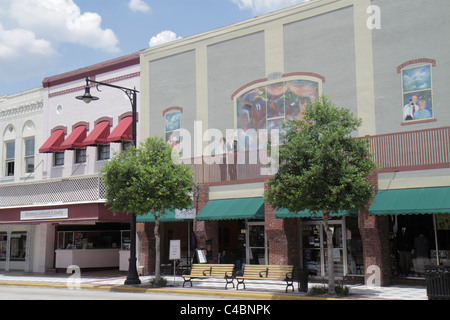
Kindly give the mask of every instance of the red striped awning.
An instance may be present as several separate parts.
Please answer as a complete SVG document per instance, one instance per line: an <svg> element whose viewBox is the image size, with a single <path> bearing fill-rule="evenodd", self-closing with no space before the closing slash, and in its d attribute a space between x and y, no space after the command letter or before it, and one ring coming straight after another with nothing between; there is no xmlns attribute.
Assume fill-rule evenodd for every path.
<svg viewBox="0 0 450 320"><path fill-rule="evenodd" d="M68 137L61 145L61 148L65 150L69 150L79 148L85 148L84 144L83 146L83 141L84 141L86 137L86 133L87 129L85 125L81 125L77 127L76 127Z"/></svg>
<svg viewBox="0 0 450 320"><path fill-rule="evenodd" d="M132 140L132 121L133 121L132 117L126 117L121 120L117 126L109 136L107 139L108 142L113 142L128 141Z"/></svg>
<svg viewBox="0 0 450 320"><path fill-rule="evenodd" d="M104 145L109 144L108 138L110 134L110 122L108 121L102 121L95 126L93 130L83 142L82 144L85 146L89 146Z"/></svg>
<svg viewBox="0 0 450 320"><path fill-rule="evenodd" d="M40 153L47 153L60 152L65 151L61 148L61 144L65 141L64 140L65 131L61 129L62 130L55 130L48 139L39 150Z"/></svg>

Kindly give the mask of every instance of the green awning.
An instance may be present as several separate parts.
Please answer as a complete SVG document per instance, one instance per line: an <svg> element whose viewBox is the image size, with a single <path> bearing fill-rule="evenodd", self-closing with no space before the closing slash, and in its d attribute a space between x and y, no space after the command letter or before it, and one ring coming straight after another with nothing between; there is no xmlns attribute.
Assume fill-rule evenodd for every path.
<svg viewBox="0 0 450 320"><path fill-rule="evenodd" d="M432 188L400 189L392 190L382 190L378 192L369 210L369 215L391 215L414 214L450 213L450 187L434 187Z"/></svg>
<svg viewBox="0 0 450 320"><path fill-rule="evenodd" d="M289 210L284 208L279 208L281 209L278 209L275 215L276 218L308 218L321 218L323 214L313 215L311 211L307 210L295 213L290 211ZM331 217L356 216L358 215L358 210L353 210L349 211L341 210L343 211L339 211L336 213L331 213Z"/></svg>
<svg viewBox="0 0 450 320"><path fill-rule="evenodd" d="M175 211L169 210L163 215L161 215L159 221L162 222L178 222L193 221L191 220L181 219L177 219L175 216ZM136 218L136 222L139 223L154 223L155 221L154 217L152 212L150 212L146 215L138 215Z"/></svg>
<svg viewBox="0 0 450 320"><path fill-rule="evenodd" d="M246 198L232 199L214 200L210 200L202 210L198 214L196 218L197 221L227 220L246 219L257 219L264 220L264 198L260 197L255 198Z"/></svg>

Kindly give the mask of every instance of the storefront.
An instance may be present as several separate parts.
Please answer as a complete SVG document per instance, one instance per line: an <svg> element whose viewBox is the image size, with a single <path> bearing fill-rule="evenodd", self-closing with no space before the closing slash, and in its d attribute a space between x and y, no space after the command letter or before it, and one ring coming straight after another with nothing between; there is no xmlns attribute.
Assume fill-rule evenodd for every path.
<svg viewBox="0 0 450 320"><path fill-rule="evenodd" d="M194 256L195 244L195 238L193 235L193 225L192 221L196 213L191 209L184 210L176 210L167 212L159 218L160 225L159 232L161 239L160 243L161 263L161 271L164 273L173 274L173 261L170 260L170 240L180 240L180 260L177 262L179 266L186 266L190 264ZM148 252L155 252L154 225L155 220L152 212L145 215L141 215L137 216L137 223L145 224L146 226L144 229L149 231L146 236L138 237L139 248L141 248L137 255L148 256ZM141 250L143 247L148 248L147 252ZM143 262L140 258L140 265L150 262ZM150 227L147 226L150 223Z"/></svg>
<svg viewBox="0 0 450 320"><path fill-rule="evenodd" d="M342 212L331 217L329 221L329 226L333 233L333 256L335 277L353 276L362 276L364 272L363 261L362 242L358 227L357 216L357 212ZM325 277L328 271L328 255L326 234L323 225L323 218L312 216L309 211L301 212L295 214L283 209L279 209L276 214L276 217L282 219L294 219L298 222L298 226L300 238L300 266L307 268L310 276Z"/></svg>
<svg viewBox="0 0 450 320"><path fill-rule="evenodd" d="M389 238L391 257L391 268L393 276L406 277L423 277L426 265L450 265L450 187L437 187L433 188L426 188L383 190L379 191L369 210L369 215L389 217Z"/></svg>
<svg viewBox="0 0 450 320"><path fill-rule="evenodd" d="M65 269L71 265L76 265L82 268L119 268L123 259L128 261L129 251L129 217L124 214L113 215L103 203L94 203L92 204L74 204L62 206L35 207L2 209L0 217L0 270L19 270L27 272L45 272L49 270Z"/></svg>
<svg viewBox="0 0 450 320"><path fill-rule="evenodd" d="M213 244L212 252L213 256L211 258L216 262L214 255L217 254L217 261L224 263L234 263L237 269L241 269L244 264L268 264L268 247L264 219L264 198L260 197L255 197L251 198L242 198L210 200L199 213L196 218L197 223L203 221L208 225L204 228L216 230L210 233L211 238L205 241Z"/></svg>

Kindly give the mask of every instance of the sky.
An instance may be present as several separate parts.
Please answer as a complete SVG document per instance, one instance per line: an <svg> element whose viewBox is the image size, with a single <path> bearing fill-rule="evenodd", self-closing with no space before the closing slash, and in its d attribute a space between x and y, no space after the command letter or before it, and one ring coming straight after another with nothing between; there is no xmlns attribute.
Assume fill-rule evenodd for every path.
<svg viewBox="0 0 450 320"><path fill-rule="evenodd" d="M0 0L0 96L18 93L41 86L44 78L81 68L129 54L170 41L191 36L255 17L270 12L310 0Z"/></svg>

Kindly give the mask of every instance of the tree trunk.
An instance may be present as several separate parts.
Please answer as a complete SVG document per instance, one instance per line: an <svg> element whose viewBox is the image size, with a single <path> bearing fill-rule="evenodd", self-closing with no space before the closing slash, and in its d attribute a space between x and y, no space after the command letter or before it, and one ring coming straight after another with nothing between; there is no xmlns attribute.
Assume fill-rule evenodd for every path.
<svg viewBox="0 0 450 320"><path fill-rule="evenodd" d="M159 216L155 218L155 225L154 229L155 241L155 281L159 281L161 277L161 273L160 268L161 265L160 260L160 241L159 224L160 224L159 220Z"/></svg>
<svg viewBox="0 0 450 320"><path fill-rule="evenodd" d="M328 293L331 297L335 295L335 290L334 267L334 261L333 248L334 250L333 241L333 233L329 226L329 213L324 211L323 214L323 224L326 235L327 240L328 270Z"/></svg>

